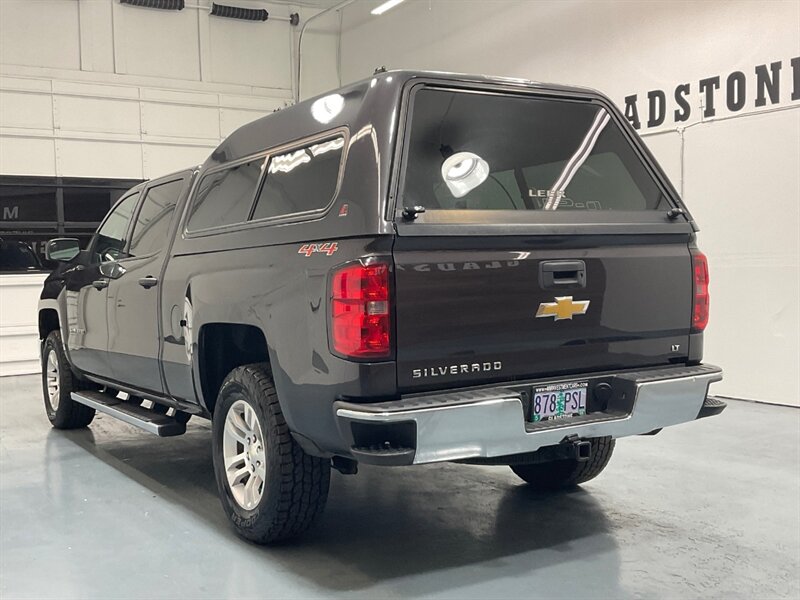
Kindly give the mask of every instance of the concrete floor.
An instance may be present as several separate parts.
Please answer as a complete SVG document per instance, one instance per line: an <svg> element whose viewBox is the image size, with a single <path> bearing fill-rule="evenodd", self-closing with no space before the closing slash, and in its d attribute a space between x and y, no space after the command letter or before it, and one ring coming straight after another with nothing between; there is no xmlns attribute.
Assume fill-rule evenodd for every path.
<svg viewBox="0 0 800 600"><path fill-rule="evenodd" d="M160 439L101 415L89 429L69 432L51 430L42 409L38 377L0 378L0 598L219 598L223 597L458 598L798 598L800 594L800 409L732 401L723 416L666 430L657 436L623 439L606 473L579 490L547 496L534 495L506 468L448 464L398 469L363 468L357 477L333 476L330 500L321 527L294 544L264 549L239 540L229 528L217 500L211 465L209 424L196 419L182 438Z"/></svg>

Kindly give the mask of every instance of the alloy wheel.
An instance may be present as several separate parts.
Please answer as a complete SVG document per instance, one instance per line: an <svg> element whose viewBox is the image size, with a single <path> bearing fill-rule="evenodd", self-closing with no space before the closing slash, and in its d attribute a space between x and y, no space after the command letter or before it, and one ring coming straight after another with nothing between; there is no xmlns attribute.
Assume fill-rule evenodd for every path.
<svg viewBox="0 0 800 600"><path fill-rule="evenodd" d="M49 403L54 413L58 410L60 398L59 379L59 363L55 350L51 349L48 353L46 363L46 383Z"/></svg>
<svg viewBox="0 0 800 600"><path fill-rule="evenodd" d="M223 455L226 478L234 500L244 509L251 510L258 505L263 495L266 476L266 455L265 442L258 416L250 405L242 400L238 400L228 409L223 434Z"/></svg>

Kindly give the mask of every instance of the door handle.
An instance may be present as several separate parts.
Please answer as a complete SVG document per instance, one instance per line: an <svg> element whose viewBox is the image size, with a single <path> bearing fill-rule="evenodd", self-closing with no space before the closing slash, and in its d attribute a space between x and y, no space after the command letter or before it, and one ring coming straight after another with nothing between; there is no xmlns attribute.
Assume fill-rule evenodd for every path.
<svg viewBox="0 0 800 600"><path fill-rule="evenodd" d="M95 289L100 290L107 288L109 284L109 280L107 279L99 279L92 282L92 285Z"/></svg>
<svg viewBox="0 0 800 600"><path fill-rule="evenodd" d="M158 279L152 276L148 276L138 280L139 285L140 285L146 289L148 289L158 284Z"/></svg>
<svg viewBox="0 0 800 600"><path fill-rule="evenodd" d="M551 289L563 287L575 287L584 288L586 285L586 269L584 261L580 260L567 260L563 261L544 261L540 263L539 274L540 286L544 289Z"/></svg>

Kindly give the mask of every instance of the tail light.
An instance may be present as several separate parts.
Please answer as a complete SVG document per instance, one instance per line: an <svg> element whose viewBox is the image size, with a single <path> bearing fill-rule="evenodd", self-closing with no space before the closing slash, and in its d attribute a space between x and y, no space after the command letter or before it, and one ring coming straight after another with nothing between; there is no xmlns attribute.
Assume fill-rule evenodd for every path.
<svg viewBox="0 0 800 600"><path fill-rule="evenodd" d="M709 316L709 293L708 289L709 281L709 274L706 255L696 249L692 249L692 263L694 290L694 296L692 318L692 332L701 332L707 327Z"/></svg>
<svg viewBox="0 0 800 600"><path fill-rule="evenodd" d="M389 264L383 263L361 264L357 263L344 266L333 272L331 290L331 341L333 351L345 357L362 358L375 358L388 357L391 352L390 279Z"/></svg>

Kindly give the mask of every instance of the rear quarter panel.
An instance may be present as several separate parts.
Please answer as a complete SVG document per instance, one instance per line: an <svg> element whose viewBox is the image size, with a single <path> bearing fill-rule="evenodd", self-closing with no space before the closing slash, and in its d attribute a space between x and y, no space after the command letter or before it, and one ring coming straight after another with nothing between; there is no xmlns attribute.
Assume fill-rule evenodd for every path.
<svg viewBox="0 0 800 600"><path fill-rule="evenodd" d="M215 249L175 255L169 262L163 283L165 327L173 327L169 314L189 291L192 308L192 341L194 347L189 365L184 345L165 344L163 360L171 393L178 396L192 393L192 381L199 402L208 407L213 399L204 398L198 379L197 345L202 327L213 322L251 325L261 330L267 342L270 362L282 410L291 430L313 440L323 449L336 447L337 439L332 404L340 397L392 397L396 390L395 362L357 363L343 360L330 353L328 339L328 275L335 265L367 255L389 255L391 248L392 236L330 240L338 245L333 254L299 252L306 241L224 250ZM250 235L261 239L261 243L270 236L270 227L250 231Z"/></svg>

